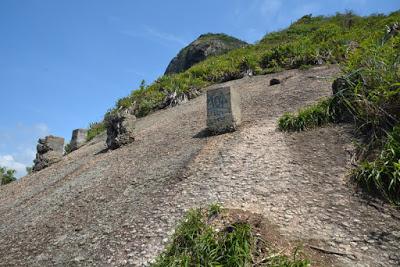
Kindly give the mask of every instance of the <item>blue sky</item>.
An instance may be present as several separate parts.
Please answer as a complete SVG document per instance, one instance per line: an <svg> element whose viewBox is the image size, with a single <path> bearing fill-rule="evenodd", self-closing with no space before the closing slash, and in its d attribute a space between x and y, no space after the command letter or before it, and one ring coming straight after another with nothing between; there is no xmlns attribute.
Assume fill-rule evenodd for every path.
<svg viewBox="0 0 400 267"><path fill-rule="evenodd" d="M107 109L111 108L119 97L126 96L139 85L143 78L149 83L162 74L170 60L180 49L203 33L212 32L224 32L249 42L259 40L265 33L283 28L305 14L324 15L333 14L338 11L352 10L361 15L367 15L373 13L386 13L400 9L400 0L338 0L334 1L310 0L253 0L160 1L106 0L0 0L0 89L1 95L0 114L0 166L8 166L18 170L18 176L23 175L25 166L30 166L34 157L37 139L48 134L63 136L69 141L73 129L88 126L89 122L100 120Z"/></svg>

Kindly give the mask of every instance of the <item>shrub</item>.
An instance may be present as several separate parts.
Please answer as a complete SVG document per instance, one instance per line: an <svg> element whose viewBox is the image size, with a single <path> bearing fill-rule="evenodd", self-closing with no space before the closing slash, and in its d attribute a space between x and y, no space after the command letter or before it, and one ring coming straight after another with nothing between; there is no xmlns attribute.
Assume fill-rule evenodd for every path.
<svg viewBox="0 0 400 267"><path fill-rule="evenodd" d="M64 154L66 155L72 152L72 148L70 143L66 143L68 144L65 144L64 149Z"/></svg>
<svg viewBox="0 0 400 267"><path fill-rule="evenodd" d="M336 121L335 120L334 111L332 108L332 100L333 99L329 98L313 105L302 109L296 114L291 113L287 113L282 116L278 121L278 129L285 131L301 131L319 126Z"/></svg>
<svg viewBox="0 0 400 267"><path fill-rule="evenodd" d="M375 161L362 163L354 172L354 178L362 187L369 191L377 194L385 198L395 204L400 206L400 126L397 126L388 136L387 141L382 151L379 156Z"/></svg>
<svg viewBox="0 0 400 267"><path fill-rule="evenodd" d="M0 167L0 185L4 185L12 182L16 180L15 175L16 171L12 169L9 169L5 167Z"/></svg>
<svg viewBox="0 0 400 267"><path fill-rule="evenodd" d="M246 224L239 224L233 225L229 231L225 231L217 232L206 223L202 212L199 208L198 210L191 210L181 224L177 229L172 242L166 251L158 259L154 266L233 266L246 266L250 264L251 260L251 244L253 241L250 226Z"/></svg>
<svg viewBox="0 0 400 267"><path fill-rule="evenodd" d="M103 132L106 130L104 122L93 122L95 123L90 123L89 128L87 134L87 141L89 141L93 139L94 137Z"/></svg>
<svg viewBox="0 0 400 267"><path fill-rule="evenodd" d="M351 97L347 97L347 106L354 114L357 120L358 127L360 132L367 136L369 140L385 135L386 131L392 129L395 124L400 118L400 110L399 106L400 96L400 55L398 52L400 48L400 36L395 36L383 43L380 41L387 38L385 36L379 35L365 41L361 45L360 49L353 53L344 65L344 70L348 78L348 88L352 93Z"/></svg>
<svg viewBox="0 0 400 267"><path fill-rule="evenodd" d="M254 253L258 253L256 245L263 242L257 242L256 238L253 234L251 225L245 222L238 222L228 226L218 232L210 223L210 218L222 212L220 205L213 205L207 210L200 209L190 210L176 230L171 242L165 251L160 255L152 266L156 267L183 266L225 266L233 267L252 266ZM276 254L265 256L265 266L293 266L304 267L309 266L308 260L290 260L288 257Z"/></svg>
<svg viewBox="0 0 400 267"><path fill-rule="evenodd" d="M400 130L399 126L400 112L400 25L395 21L400 20L400 13L396 12L387 17L380 15L370 17L367 24L374 27L381 26L380 31L373 32L361 42L358 48L347 55L347 60L342 63L343 74L341 89L331 98L299 111L298 114L285 114L279 119L278 123L280 130L293 130L297 131L325 124L329 122L354 121L356 125L356 134L362 137L361 154L361 161L374 156L376 150L381 151L374 161L364 161L355 171L353 177L363 188L380 195L397 205L400 205L400 180L399 176L400 164L399 158L400 152ZM351 26L362 22L358 17ZM386 32L382 32L386 25ZM345 19L337 16L340 20Z"/></svg>

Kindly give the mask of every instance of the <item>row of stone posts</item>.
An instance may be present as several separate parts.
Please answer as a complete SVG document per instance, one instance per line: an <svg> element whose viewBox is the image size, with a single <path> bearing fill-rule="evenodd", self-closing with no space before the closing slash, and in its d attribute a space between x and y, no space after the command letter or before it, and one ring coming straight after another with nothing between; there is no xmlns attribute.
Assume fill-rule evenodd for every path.
<svg viewBox="0 0 400 267"><path fill-rule="evenodd" d="M39 171L61 160L64 154L64 138L51 135L45 137L38 140L36 157L34 160L34 164L32 168L33 171ZM75 129L72 134L70 145L70 152L77 149L86 143L87 131L86 129Z"/></svg>
<svg viewBox="0 0 400 267"><path fill-rule="evenodd" d="M233 131L235 131L241 122L240 96L237 91L230 87L224 87L220 88L207 90L207 129L210 134L218 134ZM107 128L107 138L106 142L108 149L116 149L134 141L134 126L136 117L127 110L109 115L105 120ZM54 136L50 135L38 140L36 159L34 161L33 171L38 171L51 165L61 160L64 154L64 138ZM87 133L87 129L75 129L72 133L69 150L69 152L76 150L86 143Z"/></svg>

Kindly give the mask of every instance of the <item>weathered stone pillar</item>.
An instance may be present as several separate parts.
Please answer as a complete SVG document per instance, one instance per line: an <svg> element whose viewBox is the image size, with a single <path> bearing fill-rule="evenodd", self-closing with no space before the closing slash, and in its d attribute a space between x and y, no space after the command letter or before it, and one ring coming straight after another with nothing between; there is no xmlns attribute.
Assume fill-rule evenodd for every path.
<svg viewBox="0 0 400 267"><path fill-rule="evenodd" d="M241 122L240 96L236 89L229 87L223 87L221 88L211 89L207 91L207 127L210 132L217 134L226 132L235 131Z"/></svg>
<svg viewBox="0 0 400 267"><path fill-rule="evenodd" d="M33 171L38 171L47 167L54 163L55 163L61 160L63 156L64 138L53 136L51 135L44 138L40 138L38 141L36 158L34 161Z"/></svg>
<svg viewBox="0 0 400 267"><path fill-rule="evenodd" d="M124 145L127 145L135 140L134 133L134 124L136 120L136 117L126 111L122 112L119 112L115 114L110 114L105 120L106 125L107 129L107 137L106 144L109 149L116 149Z"/></svg>
<svg viewBox="0 0 400 267"><path fill-rule="evenodd" d="M71 139L70 143L71 151L73 151L79 148L86 143L87 133L87 129L77 129L73 130Z"/></svg>

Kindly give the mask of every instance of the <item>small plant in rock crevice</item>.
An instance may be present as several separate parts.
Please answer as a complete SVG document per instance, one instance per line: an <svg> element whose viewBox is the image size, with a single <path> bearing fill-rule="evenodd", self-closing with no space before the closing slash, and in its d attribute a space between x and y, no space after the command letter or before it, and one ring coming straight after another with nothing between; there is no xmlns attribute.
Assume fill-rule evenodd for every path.
<svg viewBox="0 0 400 267"><path fill-rule="evenodd" d="M255 266L254 257L261 250L256 246L264 243L253 234L252 227L248 222L238 222L225 226L221 229L216 229L210 221L223 211L220 205L215 204L206 209L194 209L190 210L177 228L172 238L171 242L166 249L156 260L152 267L191 266L219 266L232 267ZM283 267L287 266L300 267L305 267L310 265L309 261L296 259L296 252L293 259L278 253L263 257L263 261L257 264L257 266L266 266Z"/></svg>

